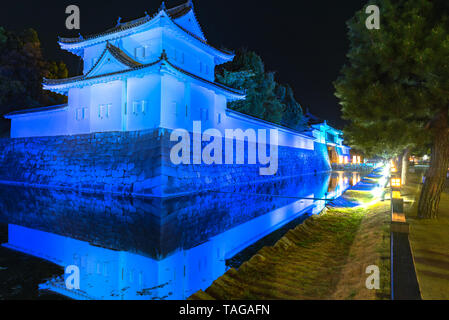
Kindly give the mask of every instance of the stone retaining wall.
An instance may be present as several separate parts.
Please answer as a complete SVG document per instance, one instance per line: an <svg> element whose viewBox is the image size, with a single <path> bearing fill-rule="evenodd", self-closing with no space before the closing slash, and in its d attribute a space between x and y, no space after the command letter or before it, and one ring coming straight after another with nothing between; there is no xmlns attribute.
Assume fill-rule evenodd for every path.
<svg viewBox="0 0 449 320"><path fill-rule="evenodd" d="M0 181L4 183L15 183L32 186L40 186L66 188L77 190L134 194L153 196L170 196L213 189L223 186L247 183L331 171L326 146L315 142L315 150L308 150L285 147L279 147L279 169L275 176L263 176L259 174L260 165L174 165L170 160L170 149L177 142L170 142L170 132L161 128L150 131L101 133L73 136L47 137L8 139L0 139Z"/></svg>

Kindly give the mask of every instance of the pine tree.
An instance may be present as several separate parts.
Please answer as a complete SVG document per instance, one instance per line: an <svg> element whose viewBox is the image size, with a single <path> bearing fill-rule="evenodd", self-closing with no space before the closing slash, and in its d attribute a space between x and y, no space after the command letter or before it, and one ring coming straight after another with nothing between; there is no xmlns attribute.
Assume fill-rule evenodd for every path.
<svg viewBox="0 0 449 320"><path fill-rule="evenodd" d="M303 130L306 122L301 107L294 98L293 92L289 86L283 86L278 84L275 80L274 73L265 71L265 67L261 58L254 52L243 49L238 51L233 61L218 68L216 73L217 81L231 87L246 90L247 96L245 100L233 102L230 105L231 109L271 122L284 125L294 129Z"/></svg>
<svg viewBox="0 0 449 320"><path fill-rule="evenodd" d="M282 104L283 106L282 118L281 122L284 126L300 131L306 130L307 126L307 117L304 115L303 110L299 102L295 99L293 89L288 85L282 85L278 84L276 88L276 95Z"/></svg>
<svg viewBox="0 0 449 320"><path fill-rule="evenodd" d="M431 166L427 173L426 182L422 190L419 206L419 217L424 218L436 218L441 193L443 189L449 164L449 3L445 0L377 0L369 2L378 6L381 12L381 30L368 30L365 24L367 17L364 10L360 11L348 22L350 47L348 54L348 64L343 67L340 78L335 82L336 94L341 101L343 117L351 122L347 129L353 144L373 153L384 153L388 156L394 156L411 147L420 147L430 139L432 146Z"/></svg>
<svg viewBox="0 0 449 320"><path fill-rule="evenodd" d="M40 106L52 105L66 102L65 97L46 91L42 90L42 78L60 78L68 76L68 72L64 63L47 62L43 57L39 39L37 33L32 29L28 29L18 34L13 32L8 31L0 27L0 134L6 134L9 130L9 121L3 119L3 115L12 111Z"/></svg>

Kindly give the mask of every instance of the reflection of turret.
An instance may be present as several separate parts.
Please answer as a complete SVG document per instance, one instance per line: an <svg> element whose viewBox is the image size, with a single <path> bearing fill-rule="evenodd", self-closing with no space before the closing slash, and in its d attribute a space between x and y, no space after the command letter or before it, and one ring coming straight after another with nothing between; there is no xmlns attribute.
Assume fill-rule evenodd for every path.
<svg viewBox="0 0 449 320"><path fill-rule="evenodd" d="M189 249L235 226L246 222L268 212L294 202L296 197L301 198L313 194L320 198L325 194L323 188L327 188L328 175L319 175L315 177L307 176L264 183L256 183L245 186L234 186L223 189L223 193L207 193L168 199L146 198L131 198L102 195L83 195L74 192L4 186L0 186L0 195L6 195L0 198L0 220L69 237L109 249L126 251L154 258L164 257L178 249ZM268 195L287 196L274 198Z"/></svg>
<svg viewBox="0 0 449 320"><path fill-rule="evenodd" d="M246 187L232 186L221 191L169 199L133 199L100 195L88 195L69 192L14 187L8 186L8 192L2 192L0 185L0 195L9 195L0 198L0 220L9 223L9 241L6 246L53 262L61 266L76 265L81 269L81 288L79 292L67 291L62 278L47 282L44 287L77 299L85 298L108 299L184 299L198 290L207 288L212 282L226 271L225 261L263 237L305 213L317 214L324 208L326 201L315 201L332 196L325 193L331 180L330 174L279 180L269 183L255 183Z"/></svg>

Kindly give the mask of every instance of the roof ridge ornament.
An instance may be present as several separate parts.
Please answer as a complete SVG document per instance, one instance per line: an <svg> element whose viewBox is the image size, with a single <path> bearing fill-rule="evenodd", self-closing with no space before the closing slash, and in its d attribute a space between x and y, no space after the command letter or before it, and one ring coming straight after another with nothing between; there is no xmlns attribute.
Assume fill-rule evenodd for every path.
<svg viewBox="0 0 449 320"><path fill-rule="evenodd" d="M115 26L120 26L121 24L121 22L122 18L120 17L118 17L117 21L117 25Z"/></svg>
<svg viewBox="0 0 449 320"><path fill-rule="evenodd" d="M165 3L165 1L162 1L162 3L160 7L159 11L165 11L167 9Z"/></svg>
<svg viewBox="0 0 449 320"><path fill-rule="evenodd" d="M168 57L165 49L163 49L160 57L160 60L163 60L168 61Z"/></svg>

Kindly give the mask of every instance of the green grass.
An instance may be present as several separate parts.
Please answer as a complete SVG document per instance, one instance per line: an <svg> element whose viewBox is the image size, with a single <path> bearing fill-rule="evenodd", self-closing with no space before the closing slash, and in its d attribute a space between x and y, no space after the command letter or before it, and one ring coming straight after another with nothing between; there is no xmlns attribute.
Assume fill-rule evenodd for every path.
<svg viewBox="0 0 449 320"><path fill-rule="evenodd" d="M353 202L357 202L361 204L365 204L370 203L375 199L372 193L368 191L350 190L348 190L344 195L343 197L349 201Z"/></svg>
<svg viewBox="0 0 449 320"><path fill-rule="evenodd" d="M191 297L193 299L216 299L220 300L239 299L290 299L378 299L375 293L365 288L364 284L366 279L365 268L370 265L375 264L380 265L383 271L381 255L388 251L389 243L382 243L382 237L384 225L383 221L388 215L387 205L382 203L369 208L337 209L330 209L318 216L314 216L290 231L272 247L265 247L237 270L231 269L226 274L215 281L205 292L201 291ZM389 292L389 269L381 280L385 292ZM389 265L389 261L385 261L385 265ZM388 277L388 283L384 282Z"/></svg>

